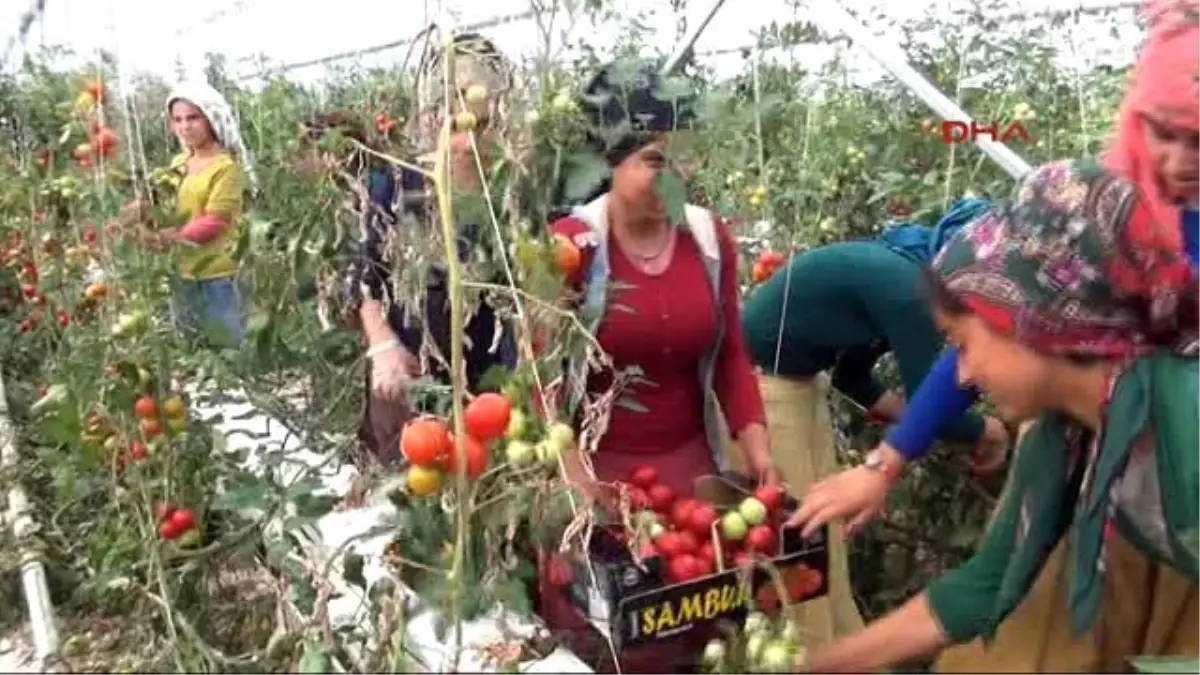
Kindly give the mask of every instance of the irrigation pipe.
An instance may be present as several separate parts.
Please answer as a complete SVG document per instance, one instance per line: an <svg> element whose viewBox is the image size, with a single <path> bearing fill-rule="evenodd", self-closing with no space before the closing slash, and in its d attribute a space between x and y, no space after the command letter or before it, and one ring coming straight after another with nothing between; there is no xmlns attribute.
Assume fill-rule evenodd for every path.
<svg viewBox="0 0 1200 675"><path fill-rule="evenodd" d="M35 522L30 514L29 501L23 488L15 478L7 494L8 510L4 518L11 524L20 558L20 568L25 599L28 608L36 661L38 670L44 672L58 659L59 637L45 569L38 551L29 545L28 538L36 530ZM3 377L0 375L0 465L12 476L18 463L15 434L9 411Z"/></svg>

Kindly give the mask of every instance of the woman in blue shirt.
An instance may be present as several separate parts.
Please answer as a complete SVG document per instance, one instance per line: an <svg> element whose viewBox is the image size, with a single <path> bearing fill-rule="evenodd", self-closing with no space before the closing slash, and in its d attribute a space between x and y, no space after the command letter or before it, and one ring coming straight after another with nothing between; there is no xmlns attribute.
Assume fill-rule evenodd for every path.
<svg viewBox="0 0 1200 675"><path fill-rule="evenodd" d="M1134 79L1123 104L1119 134L1113 147L1102 157L1105 165L1136 183L1153 208L1156 217L1181 223L1181 243L1195 266L1200 239L1197 216L1198 191L1200 187L1200 104L1197 91L1198 61L1194 42L1186 43L1186 36L1195 32L1195 27L1165 27L1157 34L1163 36L1140 54ZM932 368L884 443L868 454L868 462L813 485L791 523L800 524L810 533L834 518L846 518L848 531L858 530L875 516L883 505L890 486L898 479L907 463L925 455L943 428L957 419L979 398L976 389L957 385L957 351L949 348ZM1195 13L1182 12L1169 13L1150 4L1151 22L1161 27L1168 20L1195 22Z"/></svg>

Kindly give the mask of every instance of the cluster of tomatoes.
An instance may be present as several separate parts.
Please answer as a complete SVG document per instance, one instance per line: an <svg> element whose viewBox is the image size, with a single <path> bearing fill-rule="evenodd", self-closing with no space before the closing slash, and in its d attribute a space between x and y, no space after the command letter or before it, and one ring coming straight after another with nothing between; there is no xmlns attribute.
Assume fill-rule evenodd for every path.
<svg viewBox="0 0 1200 675"><path fill-rule="evenodd" d="M84 83L84 88L76 102L77 111L87 117L91 117L88 127L89 140L75 147L73 155L81 168L90 168L101 158L110 158L115 154L117 146L117 134L100 120L94 117L98 105L103 104L107 94L103 81L99 79L89 79Z"/></svg>
<svg viewBox="0 0 1200 675"><path fill-rule="evenodd" d="M161 409L157 400L149 395L144 395L135 402L134 411L139 420L139 427L145 438L152 439L162 434L165 420L166 428L174 432L180 432L186 430L188 425L188 414L185 402L178 396L172 396L163 401Z"/></svg>
<svg viewBox="0 0 1200 675"><path fill-rule="evenodd" d="M408 471L406 481L410 493L417 496L426 496L436 493L442 486L446 472L456 472L461 463L456 451L458 446L449 426L444 420L431 416L423 416L407 423L401 434L400 449L404 456L412 465ZM489 467L490 453L487 444L504 436L512 419L513 407L508 397L502 394L489 392L476 397L465 409L463 421L466 433L463 442L467 478L476 479Z"/></svg>
<svg viewBox="0 0 1200 675"><path fill-rule="evenodd" d="M41 285L42 280L39 267L30 249L24 242L20 230L9 230L7 244L0 254L0 260L14 275L20 287L5 285L2 292L4 304L10 308L20 301L30 307L29 313L18 325L19 332L28 333L39 326L49 308L49 297ZM60 326L66 327L74 320L80 320L92 307L87 302L76 304L73 312L61 307L53 310L53 317ZM48 235L41 240L41 248L46 255L51 256L57 253L57 243ZM85 245L95 241L97 235L93 226L88 226L83 233Z"/></svg>
<svg viewBox="0 0 1200 675"><path fill-rule="evenodd" d="M778 555L780 551L778 524L784 497L783 489L774 485L760 487L736 507L722 512L713 503L695 498L679 498L670 487L660 482L658 472L654 467L641 466L630 474L628 488L632 505L640 511L635 515L638 522L649 529L651 537L638 553L641 558L660 557L665 560L667 580L671 583L681 583L712 574L721 566L752 566L756 557L770 558Z"/></svg>
<svg viewBox="0 0 1200 675"><path fill-rule="evenodd" d="M783 265L786 260L785 254L777 251L767 250L760 253L752 269L752 279L755 284L759 284L764 282L768 279Z"/></svg>
<svg viewBox="0 0 1200 675"><path fill-rule="evenodd" d="M80 439L87 443L102 444L105 450L113 456L118 465L123 468L129 460L139 461L144 459L160 445L164 428L174 433L182 432L189 426L187 404L178 396L170 396L160 404L153 396L143 395L135 401L133 412L138 422L139 438L134 438L125 444L120 433L99 413L91 413ZM39 393L45 396L49 395L49 388L43 388Z"/></svg>
<svg viewBox="0 0 1200 675"><path fill-rule="evenodd" d="M792 619L773 619L762 612L757 611L748 615L741 628L740 634L711 640L706 646L702 658L704 672L717 673L788 673L805 664L806 654L798 627Z"/></svg>
<svg viewBox="0 0 1200 675"><path fill-rule="evenodd" d="M540 424L535 427L521 408L514 406L512 397L504 393L488 392L475 397L466 407L463 414L466 475L469 479L479 478L488 468L491 461L491 448L504 441L503 458L506 465L514 470L527 469L534 466L557 467L560 455L575 443L574 432L570 426L560 422L549 424L540 440L536 438L542 429ZM406 482L409 493L418 496L430 496L442 488L446 475L457 472L459 463L454 436L447 421L431 416L424 416L407 423L401 435L400 450L411 465L406 475Z"/></svg>
<svg viewBox="0 0 1200 675"><path fill-rule="evenodd" d="M168 541L176 541L180 547L191 548L200 545L202 541L202 536L197 526L194 512L188 508L176 506L166 502L161 502L156 507L156 518L161 539Z"/></svg>

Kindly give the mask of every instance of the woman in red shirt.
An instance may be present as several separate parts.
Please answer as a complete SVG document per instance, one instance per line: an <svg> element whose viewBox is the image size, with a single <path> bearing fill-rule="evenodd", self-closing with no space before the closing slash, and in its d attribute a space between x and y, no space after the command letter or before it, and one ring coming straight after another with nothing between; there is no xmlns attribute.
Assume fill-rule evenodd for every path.
<svg viewBox="0 0 1200 675"><path fill-rule="evenodd" d="M591 460L595 477L588 475L576 454L564 458L569 478L584 494L606 503L606 483L625 481L636 466L650 465L679 496L692 494L695 478L736 466L770 482L778 481L770 456L763 404L742 337L737 292L737 252L729 229L700 207L686 206L687 222L672 223L655 186L660 172L671 170L667 156L670 132L686 122L684 106L655 97L659 78L652 68L642 67L632 81L614 87L612 66L595 77L582 98L594 128L611 131L595 133L595 144L612 168L610 191L550 226L552 232L569 237L584 253L579 275L567 281L586 297L602 285L604 297L596 306L604 311L594 331L599 345L612 358L615 369L639 368L642 374L620 394L637 402L637 406L614 405L605 431ZM622 653L622 670L637 672L670 672L677 667L688 668L695 663L694 639L649 653ZM552 629L581 628L582 615L555 589L543 586L542 611ZM614 372L588 372L586 390L590 396L602 395L612 383ZM738 456L728 462L721 412L737 442ZM628 133L610 133L626 119Z"/></svg>

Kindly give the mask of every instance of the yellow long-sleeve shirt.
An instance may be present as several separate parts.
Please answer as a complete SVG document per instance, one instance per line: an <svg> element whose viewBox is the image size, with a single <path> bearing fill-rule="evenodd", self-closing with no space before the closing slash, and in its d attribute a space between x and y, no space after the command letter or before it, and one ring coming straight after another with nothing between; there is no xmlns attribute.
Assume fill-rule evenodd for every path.
<svg viewBox="0 0 1200 675"><path fill-rule="evenodd" d="M185 279L201 280L233 276L237 271L238 266L232 255L239 235L238 222L244 207L245 176L240 166L230 154L222 152L197 172L188 174L180 183L177 200L177 212L186 222L203 215L217 215L228 223L218 236L206 243L188 247L180 255L180 275ZM173 168L185 165L189 157L186 153L178 156L172 162Z"/></svg>

